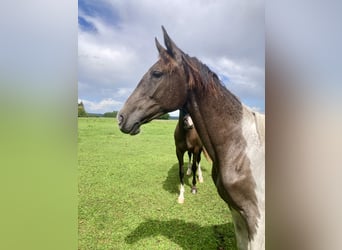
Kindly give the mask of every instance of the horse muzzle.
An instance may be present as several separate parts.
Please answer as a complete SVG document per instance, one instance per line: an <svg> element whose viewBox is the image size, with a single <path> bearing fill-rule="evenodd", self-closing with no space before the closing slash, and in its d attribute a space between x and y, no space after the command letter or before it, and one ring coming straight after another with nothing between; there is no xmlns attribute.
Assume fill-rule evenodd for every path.
<svg viewBox="0 0 342 250"><path fill-rule="evenodd" d="M127 134L134 135L138 134L140 131L140 127L141 123L139 122L129 123L127 117L126 117L122 114L119 113L117 117L119 127L122 132Z"/></svg>

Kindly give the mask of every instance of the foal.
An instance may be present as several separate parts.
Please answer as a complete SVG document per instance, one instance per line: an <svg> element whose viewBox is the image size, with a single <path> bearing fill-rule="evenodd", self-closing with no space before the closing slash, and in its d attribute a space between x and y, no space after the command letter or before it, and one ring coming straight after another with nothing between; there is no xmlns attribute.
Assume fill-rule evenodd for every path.
<svg viewBox="0 0 342 250"><path fill-rule="evenodd" d="M202 147L202 143L193 124L191 117L182 110L180 110L179 120L175 129L174 136L177 156L179 164L180 189L180 193L178 199L178 203L184 203L184 164L183 157L185 152L188 151L189 161L187 175L193 174L192 187L191 191L194 195L197 193L196 182L196 177L197 163L198 165L198 173L199 183L203 182L202 172L200 167L201 153L203 149ZM192 153L193 155L193 162L190 170L191 158Z"/></svg>

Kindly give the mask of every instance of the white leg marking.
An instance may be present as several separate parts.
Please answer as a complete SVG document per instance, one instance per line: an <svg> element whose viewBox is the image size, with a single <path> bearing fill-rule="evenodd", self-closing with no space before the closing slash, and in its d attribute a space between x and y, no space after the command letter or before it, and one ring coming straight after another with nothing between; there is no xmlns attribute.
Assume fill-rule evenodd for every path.
<svg viewBox="0 0 342 250"><path fill-rule="evenodd" d="M187 173L186 173L189 177L192 173L192 170L191 161L189 158Z"/></svg>
<svg viewBox="0 0 342 250"><path fill-rule="evenodd" d="M201 167L199 162L198 167L198 178L200 183L203 183L203 177Z"/></svg>
<svg viewBox="0 0 342 250"><path fill-rule="evenodd" d="M183 185L181 183L180 189L180 193L178 199L178 203L183 204L184 202L184 194L185 190Z"/></svg>

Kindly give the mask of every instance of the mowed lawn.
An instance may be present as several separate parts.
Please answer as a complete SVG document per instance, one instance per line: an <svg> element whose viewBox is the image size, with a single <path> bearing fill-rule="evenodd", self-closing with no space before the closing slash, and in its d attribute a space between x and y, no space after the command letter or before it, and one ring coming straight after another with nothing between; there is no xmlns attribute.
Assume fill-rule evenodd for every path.
<svg viewBox="0 0 342 250"><path fill-rule="evenodd" d="M191 177L186 176L185 181L186 185L185 204L178 204L177 200L179 187L178 162L176 157L173 136L174 129L177 121L156 120L141 127L141 133L135 136L126 135L120 132L115 118L78 118L78 130L79 222L79 249L207 249L236 249L236 244L231 216L227 205L220 199L211 177L211 166L202 155L201 165L203 170L204 182L198 184L198 193L194 196L190 191ZM187 154L184 158L187 164Z"/></svg>

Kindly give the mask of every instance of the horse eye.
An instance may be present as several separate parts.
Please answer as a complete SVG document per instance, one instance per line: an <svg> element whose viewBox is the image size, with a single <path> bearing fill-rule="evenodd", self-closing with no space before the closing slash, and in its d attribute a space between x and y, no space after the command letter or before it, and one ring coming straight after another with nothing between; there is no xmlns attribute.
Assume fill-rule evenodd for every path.
<svg viewBox="0 0 342 250"><path fill-rule="evenodd" d="M153 71L152 74L153 77L160 78L163 74L163 72L157 71Z"/></svg>

